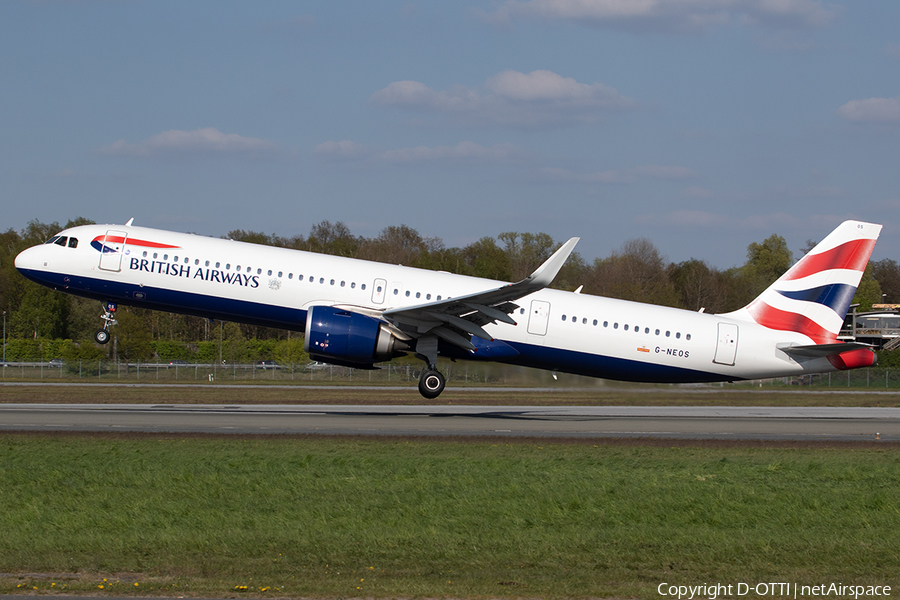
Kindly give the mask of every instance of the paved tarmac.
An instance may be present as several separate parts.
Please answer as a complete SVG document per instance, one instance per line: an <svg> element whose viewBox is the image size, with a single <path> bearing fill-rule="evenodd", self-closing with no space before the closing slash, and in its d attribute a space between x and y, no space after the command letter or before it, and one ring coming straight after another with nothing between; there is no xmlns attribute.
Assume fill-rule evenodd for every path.
<svg viewBox="0 0 900 600"><path fill-rule="evenodd" d="M605 438L612 437L792 441L874 441L900 441L900 408L692 407L625 407L453 406L272 405L92 404L0 404L0 431L57 431L252 434L310 434L411 436L483 436Z"/></svg>

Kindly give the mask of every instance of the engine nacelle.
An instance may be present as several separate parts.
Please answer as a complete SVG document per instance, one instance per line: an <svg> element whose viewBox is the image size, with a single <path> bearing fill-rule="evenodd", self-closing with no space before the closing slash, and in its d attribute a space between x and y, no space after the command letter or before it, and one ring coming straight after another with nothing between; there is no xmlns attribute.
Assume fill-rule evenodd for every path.
<svg viewBox="0 0 900 600"><path fill-rule="evenodd" d="M329 306L314 306L309 309L306 321L304 349L314 360L358 368L372 368L373 363L388 360L409 349L409 346L395 336L383 323L371 317L345 309L340 309Z"/></svg>

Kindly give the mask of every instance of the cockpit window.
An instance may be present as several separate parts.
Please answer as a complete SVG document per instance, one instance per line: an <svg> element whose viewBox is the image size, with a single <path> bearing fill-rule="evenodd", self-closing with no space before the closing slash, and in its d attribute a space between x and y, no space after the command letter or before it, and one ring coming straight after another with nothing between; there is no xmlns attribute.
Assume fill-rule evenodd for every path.
<svg viewBox="0 0 900 600"><path fill-rule="evenodd" d="M65 247L67 242L67 236L58 236L58 237L54 243L63 247Z"/></svg>
<svg viewBox="0 0 900 600"><path fill-rule="evenodd" d="M71 237L68 242L68 247L71 248L77 248L78 242L77 238Z"/></svg>
<svg viewBox="0 0 900 600"><path fill-rule="evenodd" d="M45 244L52 244L56 242L56 241L60 236L57 235L52 237L45 242Z"/></svg>

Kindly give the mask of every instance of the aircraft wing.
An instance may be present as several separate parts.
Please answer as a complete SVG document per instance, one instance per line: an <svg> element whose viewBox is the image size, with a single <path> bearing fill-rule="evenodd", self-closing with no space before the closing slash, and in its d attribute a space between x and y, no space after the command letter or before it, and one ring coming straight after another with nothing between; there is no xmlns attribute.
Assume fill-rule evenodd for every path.
<svg viewBox="0 0 900 600"><path fill-rule="evenodd" d="M483 328L485 324L500 322L517 325L510 314L520 307L513 301L549 286L571 253L580 238L574 236L564 244L546 261L528 277L518 282L476 293L415 306L386 310L381 316L411 336L433 335L472 352L476 348L469 339L473 335L489 341L493 339Z"/></svg>

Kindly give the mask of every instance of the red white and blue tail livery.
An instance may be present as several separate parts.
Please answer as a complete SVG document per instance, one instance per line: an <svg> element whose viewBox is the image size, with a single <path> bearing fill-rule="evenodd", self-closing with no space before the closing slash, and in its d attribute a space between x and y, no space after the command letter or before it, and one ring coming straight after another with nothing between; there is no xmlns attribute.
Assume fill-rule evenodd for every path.
<svg viewBox="0 0 900 600"><path fill-rule="evenodd" d="M313 360L362 368L378 368L376 364L410 352L426 362L418 387L423 396L433 399L444 390L444 378L437 369L437 357L493 361L610 379L656 382L702 382L743 380L807 374L872 365L876 354L864 344L838 342L837 335L882 226L854 221L845 222L745 308L731 313L716 315L548 289L579 239L572 238L525 280L511 283L132 226L131 221L124 225L86 225L63 231L42 245L25 250L16 259L16 268L29 279L59 291L104 301L106 326L97 333L97 342L107 342L117 303L304 332L306 348Z"/></svg>

